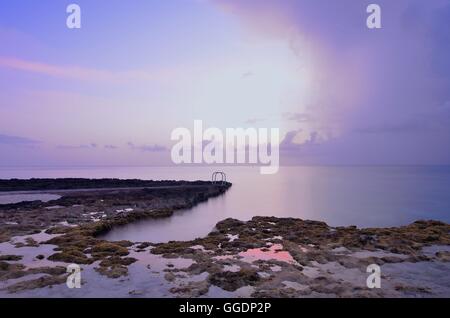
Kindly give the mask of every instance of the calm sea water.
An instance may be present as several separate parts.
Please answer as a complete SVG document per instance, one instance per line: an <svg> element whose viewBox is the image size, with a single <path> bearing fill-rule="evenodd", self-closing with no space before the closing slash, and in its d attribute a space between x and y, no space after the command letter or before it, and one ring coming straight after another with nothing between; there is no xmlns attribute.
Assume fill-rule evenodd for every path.
<svg viewBox="0 0 450 318"><path fill-rule="evenodd" d="M247 167L150 167L58 168L39 169L33 168L20 169L0 168L0 178L63 177L82 177L93 178L114 177L119 178L209 180L213 171L222 170L233 184L232 188L224 195L201 204L190 210L180 211L169 219L143 221L117 228L104 237L111 240L121 240L162 242L172 240L186 240L204 236L212 230L217 222L229 217L245 220L251 219L255 215L266 216L291 217L324 221L333 226L348 225L356 225L362 227L389 226L404 225L419 219L434 219L450 222L450 166L356 167L305 167L282 167L276 175L259 175L259 168Z"/></svg>
<svg viewBox="0 0 450 318"><path fill-rule="evenodd" d="M8 204L21 202L26 201L38 201L47 202L53 200L59 199L61 196L57 195L42 193L44 194L4 194L0 192L0 204Z"/></svg>

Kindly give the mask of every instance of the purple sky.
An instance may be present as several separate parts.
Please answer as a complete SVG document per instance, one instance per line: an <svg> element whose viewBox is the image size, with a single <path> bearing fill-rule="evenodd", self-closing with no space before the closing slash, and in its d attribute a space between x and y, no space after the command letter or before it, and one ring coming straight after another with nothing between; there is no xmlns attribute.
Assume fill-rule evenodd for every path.
<svg viewBox="0 0 450 318"><path fill-rule="evenodd" d="M0 4L0 165L151 165L170 164L170 132L177 127L192 127L194 119L201 119L207 127L279 127L282 134L281 162L285 164L450 164L450 0L380 0L376 1L350 0L256 0L76 1L82 8L82 30L68 30L65 25L65 1L42 1L20 0ZM382 30L369 30L366 26L366 6L375 2L382 7Z"/></svg>

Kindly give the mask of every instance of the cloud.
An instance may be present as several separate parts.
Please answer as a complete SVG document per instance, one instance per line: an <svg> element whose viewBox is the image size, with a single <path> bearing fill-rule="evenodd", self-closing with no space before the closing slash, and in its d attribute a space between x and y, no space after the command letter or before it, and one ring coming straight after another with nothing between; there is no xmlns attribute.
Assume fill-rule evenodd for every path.
<svg viewBox="0 0 450 318"><path fill-rule="evenodd" d="M7 68L20 71L38 74L59 78L76 80L94 82L111 82L119 83L132 80L150 80L154 78L150 73L142 71L133 71L115 72L106 70L102 70L71 65L59 65L27 60L14 57L10 57L0 56L0 68Z"/></svg>
<svg viewBox="0 0 450 318"><path fill-rule="evenodd" d="M450 163L450 153L443 150L449 147L450 126L449 113L441 106L450 100L450 0L438 0L426 2L418 0L381 0L377 2L382 8L382 30L369 30L366 26L366 7L370 2L347 0L338 1L320 0L270 0L264 1L214 0L227 12L237 17L244 27L267 38L287 41L303 67L309 68L310 98L306 101L307 107L300 103L298 111L293 110L284 117L304 128L303 135L311 131L308 146L294 143L295 132L288 133L283 143L283 148L291 150L293 156L321 156L319 162L381 162L410 163L417 158L419 163ZM322 140L319 136L328 136Z"/></svg>
<svg viewBox="0 0 450 318"><path fill-rule="evenodd" d="M245 124L257 124L255 123L261 122L265 120L264 118L251 118L247 120L246 119Z"/></svg>
<svg viewBox="0 0 450 318"><path fill-rule="evenodd" d="M75 145L57 145L56 147L57 149L66 150L83 149L95 149L97 148L97 144L93 143L89 144Z"/></svg>
<svg viewBox="0 0 450 318"><path fill-rule="evenodd" d="M442 105L420 113L414 114L407 118L402 120L392 121L394 120L385 120L384 122L377 125L371 125L354 129L354 132L365 134L384 134L388 133L397 134L410 134L429 133L446 132L450 126L450 102L447 102Z"/></svg>
<svg viewBox="0 0 450 318"><path fill-rule="evenodd" d="M296 143L295 140L298 134L302 133L304 131L301 129L295 130L287 132L284 138L280 143L280 151L299 151L309 146L318 145L323 142L323 141L318 132L314 131L310 132L307 139L301 143Z"/></svg>
<svg viewBox="0 0 450 318"><path fill-rule="evenodd" d="M353 130L358 133L367 134L395 133L415 133L422 132L433 128L424 123L411 121L409 122L389 124L383 124L379 126L374 126L363 128Z"/></svg>
<svg viewBox="0 0 450 318"><path fill-rule="evenodd" d="M299 144L294 142L294 140L298 133L302 131L300 130L294 130L296 131L291 131L287 132L284 138L280 143L280 150L284 150L286 151L299 149L302 146Z"/></svg>
<svg viewBox="0 0 450 318"><path fill-rule="evenodd" d="M287 113L283 114L283 116L286 120L298 122L296 123L304 123L313 121L313 119L311 115L306 113Z"/></svg>
<svg viewBox="0 0 450 318"><path fill-rule="evenodd" d="M139 150L145 152L161 152L169 150L167 148L167 147L155 144L153 145L140 145L138 146L131 142L128 142L127 144L129 148L133 149L134 150Z"/></svg>
<svg viewBox="0 0 450 318"><path fill-rule="evenodd" d="M34 145L42 142L35 140L28 138L23 137L15 136L0 134L0 144L13 145Z"/></svg>
<svg viewBox="0 0 450 318"><path fill-rule="evenodd" d="M55 147L58 149L66 150L85 149L101 149L101 145L98 144L93 142L93 143L88 144L74 145L59 145ZM107 144L103 146L103 149L112 150L118 149L119 147L109 144Z"/></svg>
<svg viewBox="0 0 450 318"><path fill-rule="evenodd" d="M104 148L106 149L113 150L118 149L118 147L113 145L105 145Z"/></svg>
<svg viewBox="0 0 450 318"><path fill-rule="evenodd" d="M253 72L249 71L244 73L243 73L241 77L243 78L247 78L253 76L254 74Z"/></svg>

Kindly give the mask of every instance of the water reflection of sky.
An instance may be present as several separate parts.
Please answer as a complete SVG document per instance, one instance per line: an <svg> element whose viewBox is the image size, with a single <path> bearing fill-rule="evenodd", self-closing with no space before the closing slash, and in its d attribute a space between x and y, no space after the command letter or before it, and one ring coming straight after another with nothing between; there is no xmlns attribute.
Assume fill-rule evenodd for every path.
<svg viewBox="0 0 450 318"><path fill-rule="evenodd" d="M333 226L352 225L363 227L404 225L419 219L435 219L450 222L450 202L448 190L450 186L450 166L395 167L282 167L276 175L261 175L258 168L238 167L110 167L27 170L0 169L0 178L23 177L77 177L100 178L109 177L126 178L186 180L207 180L211 178L211 173L216 170L223 170L233 185L226 194L200 204L193 209L185 211L179 211L171 218L159 220L143 221L116 229L107 236L107 239L158 242L172 240L188 240L207 235L218 221L228 218L248 220L256 215L263 216L292 217L324 221Z"/></svg>
<svg viewBox="0 0 450 318"><path fill-rule="evenodd" d="M61 197L58 195L41 193L39 194L1 194L0 192L0 204L9 204L21 202L26 201L38 201L47 202L53 200L59 199Z"/></svg>

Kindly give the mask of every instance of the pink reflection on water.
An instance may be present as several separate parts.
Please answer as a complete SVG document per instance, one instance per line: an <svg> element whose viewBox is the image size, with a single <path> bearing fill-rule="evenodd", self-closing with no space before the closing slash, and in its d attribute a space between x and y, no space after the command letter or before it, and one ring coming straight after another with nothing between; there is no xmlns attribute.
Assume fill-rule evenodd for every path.
<svg viewBox="0 0 450 318"><path fill-rule="evenodd" d="M295 264L297 263L293 258L289 252L282 250L283 246L280 244L275 244L268 248L258 248L250 249L244 252L237 254L242 257L244 261L248 262L252 262L257 260L261 260L265 261L272 260L282 261L288 263Z"/></svg>

